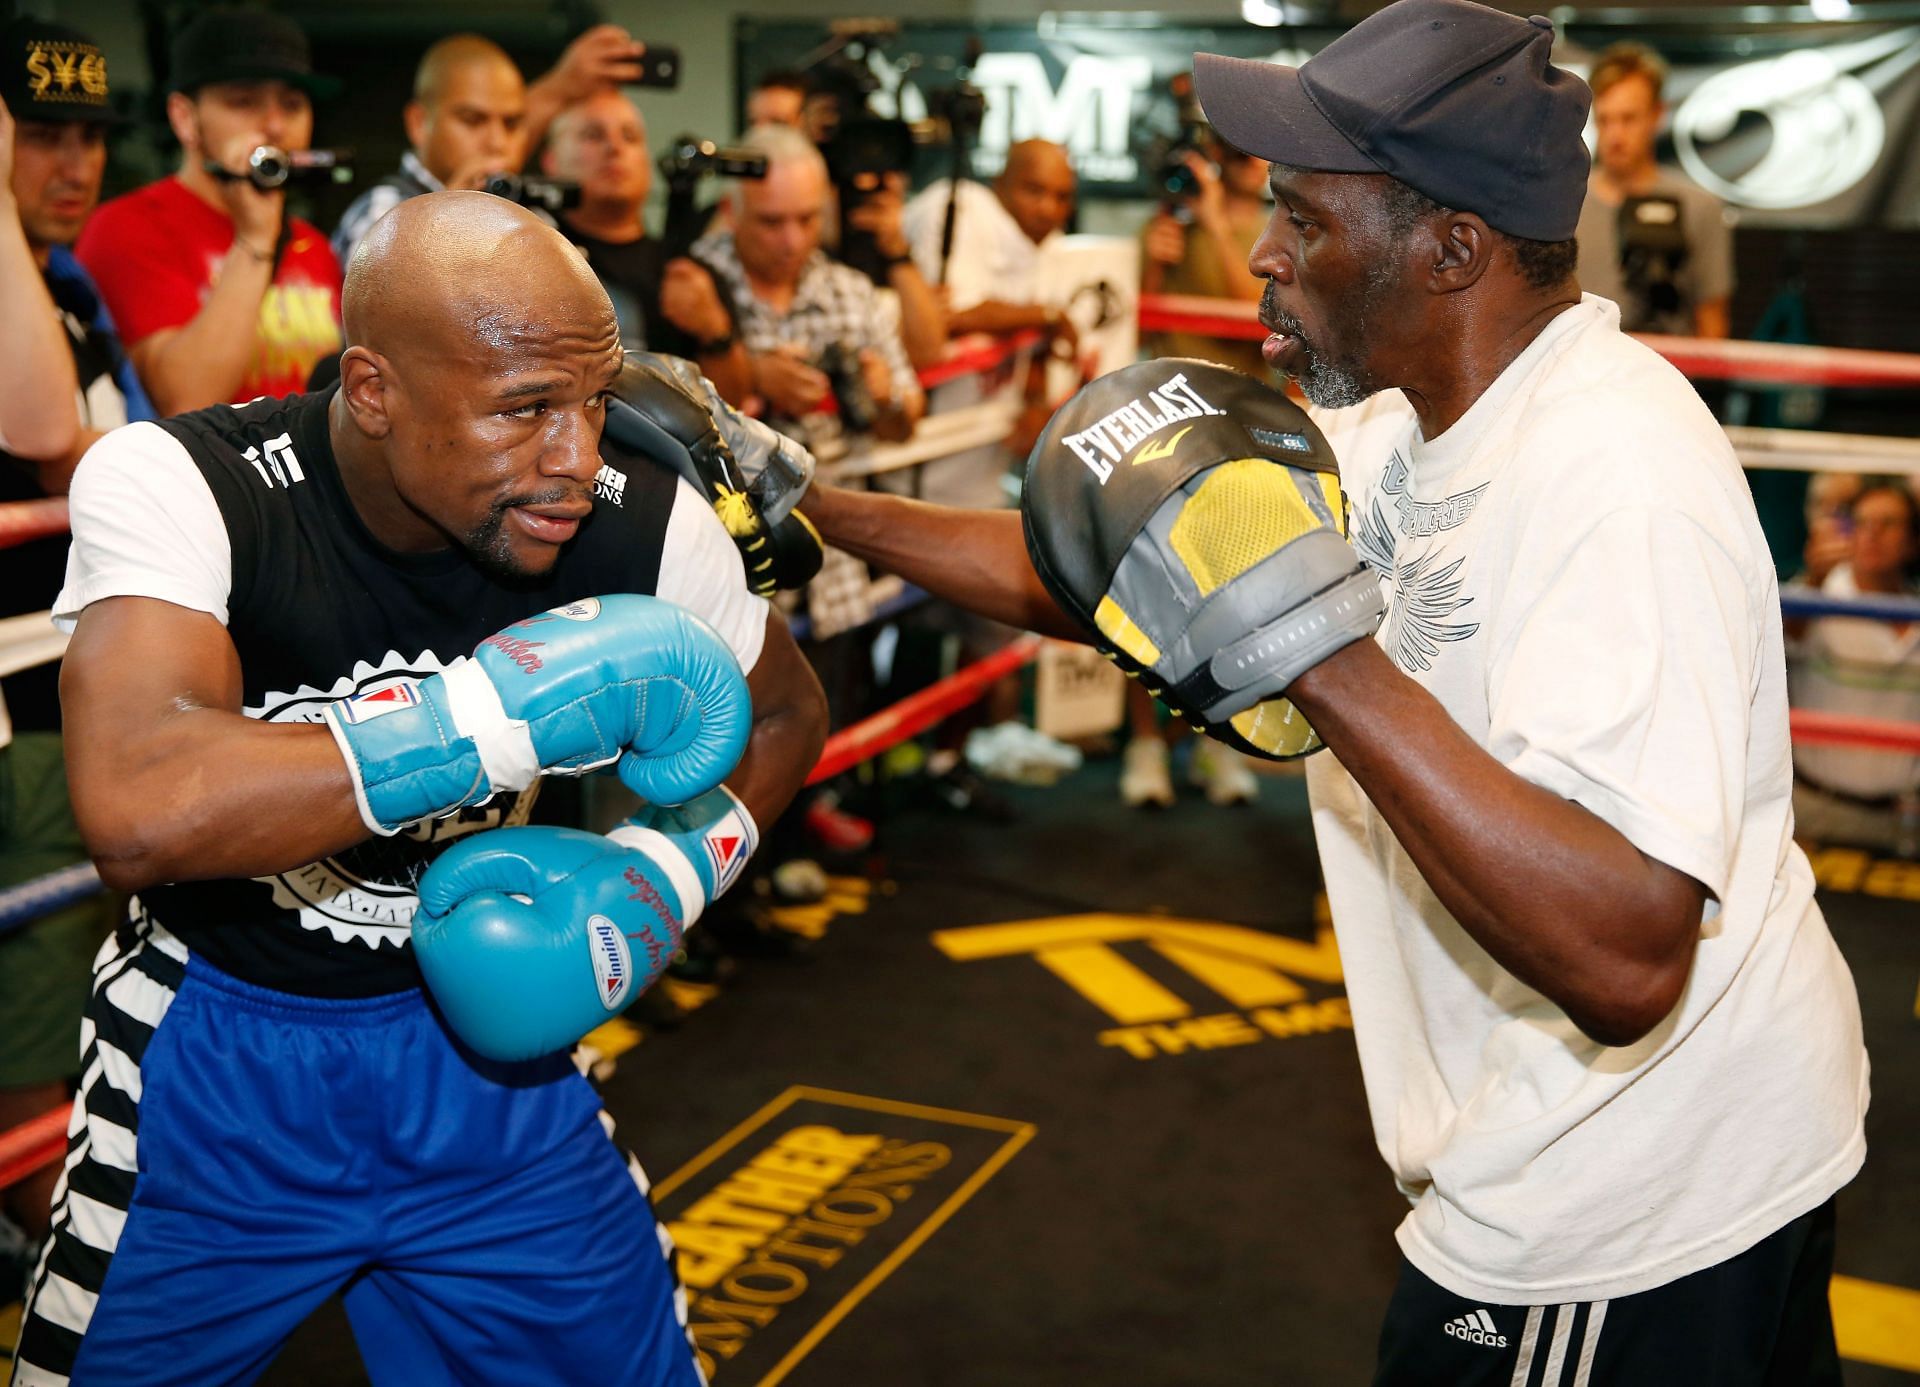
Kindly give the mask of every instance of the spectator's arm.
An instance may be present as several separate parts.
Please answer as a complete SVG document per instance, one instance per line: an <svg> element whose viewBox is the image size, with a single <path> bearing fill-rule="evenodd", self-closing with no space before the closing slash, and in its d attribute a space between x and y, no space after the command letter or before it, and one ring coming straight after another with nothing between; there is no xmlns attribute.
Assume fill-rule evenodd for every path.
<svg viewBox="0 0 1920 1387"><path fill-rule="evenodd" d="M602 87L633 83L641 76L639 60L646 48L617 24L601 24L584 32L568 46L553 67L527 87L527 115L523 128L525 150L537 150L553 118L563 109L587 97Z"/></svg>
<svg viewBox="0 0 1920 1387"><path fill-rule="evenodd" d="M1261 298L1266 281L1253 275L1250 270L1240 276L1233 273L1233 266L1246 266L1251 247L1240 243L1235 236L1229 213L1224 186L1212 165L1190 150L1184 157L1188 166L1195 174L1197 189L1193 202L1194 219L1202 234L1210 238L1226 277L1231 297L1244 301L1257 301Z"/></svg>
<svg viewBox="0 0 1920 1387"><path fill-rule="evenodd" d="M1725 297L1697 303L1694 310L1694 325L1695 335L1702 338L1726 339L1730 336L1730 324L1729 301Z"/></svg>
<svg viewBox="0 0 1920 1387"><path fill-rule="evenodd" d="M72 448L79 430L77 374L67 334L26 239L10 185L14 133L12 117L0 102L0 319L9 325L0 336L0 437L8 451L24 458L62 460Z"/></svg>
<svg viewBox="0 0 1920 1387"><path fill-rule="evenodd" d="M951 315L948 321L948 335L958 336L974 333L1007 333L1033 329L1051 330L1058 318L1058 310L1043 304L1017 304L994 300L986 300Z"/></svg>
<svg viewBox="0 0 1920 1387"><path fill-rule="evenodd" d="M876 436L886 441L903 441L910 436L925 411L925 395L900 333L879 328L881 317L877 311L867 314L866 321L876 325L863 347L863 369L868 369L879 415L874 431Z"/></svg>
<svg viewBox="0 0 1920 1387"><path fill-rule="evenodd" d="M274 275L274 249L253 244L237 237L223 261L217 279L199 312L185 326L156 331L129 346L129 355L159 415L166 416L229 401L238 390L256 351L260 307Z"/></svg>
<svg viewBox="0 0 1920 1387"><path fill-rule="evenodd" d="M1730 336L1729 305L1734 285L1732 245L1732 228L1725 211L1717 201L1704 196L1699 199L1689 229L1690 252L1694 255L1694 328L1696 335L1705 338L1725 338Z"/></svg>
<svg viewBox="0 0 1920 1387"><path fill-rule="evenodd" d="M848 215L849 224L872 233L878 251L889 260L888 285L898 293L901 311L900 331L907 356L916 370L932 365L943 356L947 334L945 309L911 255L902 190L889 186L872 193Z"/></svg>

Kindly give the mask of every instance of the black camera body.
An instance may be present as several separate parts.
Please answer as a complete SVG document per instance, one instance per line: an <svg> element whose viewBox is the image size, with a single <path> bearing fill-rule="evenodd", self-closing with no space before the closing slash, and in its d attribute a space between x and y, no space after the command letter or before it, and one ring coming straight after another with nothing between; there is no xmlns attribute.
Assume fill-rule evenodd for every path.
<svg viewBox="0 0 1920 1387"><path fill-rule="evenodd" d="M856 351L843 342L833 342L826 347L816 364L827 377L845 430L851 433L871 434L879 414L878 406L868 386Z"/></svg>
<svg viewBox="0 0 1920 1387"><path fill-rule="evenodd" d="M483 186L485 191L531 209L554 215L579 207L582 195L581 184L572 181L517 174L498 174L488 178Z"/></svg>
<svg viewBox="0 0 1920 1387"><path fill-rule="evenodd" d="M699 183L708 176L754 179L764 178L768 167L766 157L749 148L724 146L690 134L683 134L659 157L657 165L667 185L668 193L661 244L667 259L686 255L702 229L706 217L695 199Z"/></svg>
<svg viewBox="0 0 1920 1387"><path fill-rule="evenodd" d="M904 121L874 117L861 117L842 121L832 140L822 147L840 208L840 237L837 258L881 286L888 282L889 264L870 231L851 224L850 215L893 179L903 187L910 177L915 145L912 130Z"/></svg>
<svg viewBox="0 0 1920 1387"><path fill-rule="evenodd" d="M1170 79L1169 88L1177 111L1178 130L1172 139L1161 144L1153 184L1164 208L1178 219L1184 221L1191 219L1190 203L1199 190L1198 178L1184 157L1193 153L1210 163L1214 162L1218 140L1198 101L1190 73L1181 73Z"/></svg>
<svg viewBox="0 0 1920 1387"><path fill-rule="evenodd" d="M1672 314L1682 306L1678 276L1690 257L1682 204L1675 198L1658 194L1627 198L1620 207L1618 221L1621 273L1624 286L1655 317Z"/></svg>

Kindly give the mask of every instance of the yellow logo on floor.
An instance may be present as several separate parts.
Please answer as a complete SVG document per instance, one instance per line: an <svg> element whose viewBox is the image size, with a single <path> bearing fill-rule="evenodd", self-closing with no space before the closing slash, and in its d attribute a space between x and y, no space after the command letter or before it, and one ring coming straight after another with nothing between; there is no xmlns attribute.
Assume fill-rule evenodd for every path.
<svg viewBox="0 0 1920 1387"><path fill-rule="evenodd" d="M1240 926L1149 915L1089 914L937 931L932 942L950 959L963 962L1028 955L1118 1024L1097 1034L1098 1042L1140 1059L1351 1029L1345 995L1314 995L1306 984L1338 985L1343 980L1338 951L1322 905L1315 941L1310 942ZM1240 1010L1198 1015L1192 1005L1119 950L1121 945L1139 945Z"/></svg>

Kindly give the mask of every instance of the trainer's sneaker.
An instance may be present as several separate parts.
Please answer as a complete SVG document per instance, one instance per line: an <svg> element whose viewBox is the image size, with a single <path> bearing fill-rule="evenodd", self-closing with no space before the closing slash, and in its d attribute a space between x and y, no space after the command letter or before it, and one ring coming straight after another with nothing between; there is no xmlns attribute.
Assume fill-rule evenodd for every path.
<svg viewBox="0 0 1920 1387"><path fill-rule="evenodd" d="M1189 782L1204 787L1209 803L1221 806L1250 803L1257 797L1258 784L1241 753L1211 740L1196 740L1189 768Z"/></svg>
<svg viewBox="0 0 1920 1387"><path fill-rule="evenodd" d="M1175 802L1175 795L1168 768L1168 752L1165 743L1155 737L1136 737L1128 742L1124 750L1120 790L1123 803L1130 807L1171 807Z"/></svg>

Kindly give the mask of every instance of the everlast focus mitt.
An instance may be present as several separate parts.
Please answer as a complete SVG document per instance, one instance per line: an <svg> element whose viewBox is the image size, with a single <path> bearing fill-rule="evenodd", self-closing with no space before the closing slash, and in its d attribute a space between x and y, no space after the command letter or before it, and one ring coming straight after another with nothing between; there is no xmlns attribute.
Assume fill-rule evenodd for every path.
<svg viewBox="0 0 1920 1387"><path fill-rule="evenodd" d="M1346 508L1329 445L1305 413L1277 391L1233 370L1194 359L1165 359L1122 368L1086 386L1055 414L1030 454L1023 505L1026 541L1035 568L1056 602L1086 629L1099 647L1172 709L1218 741L1272 760L1302 756L1322 746L1310 725L1281 695L1295 677L1345 645L1372 636L1385 612L1379 582L1345 540Z"/></svg>

